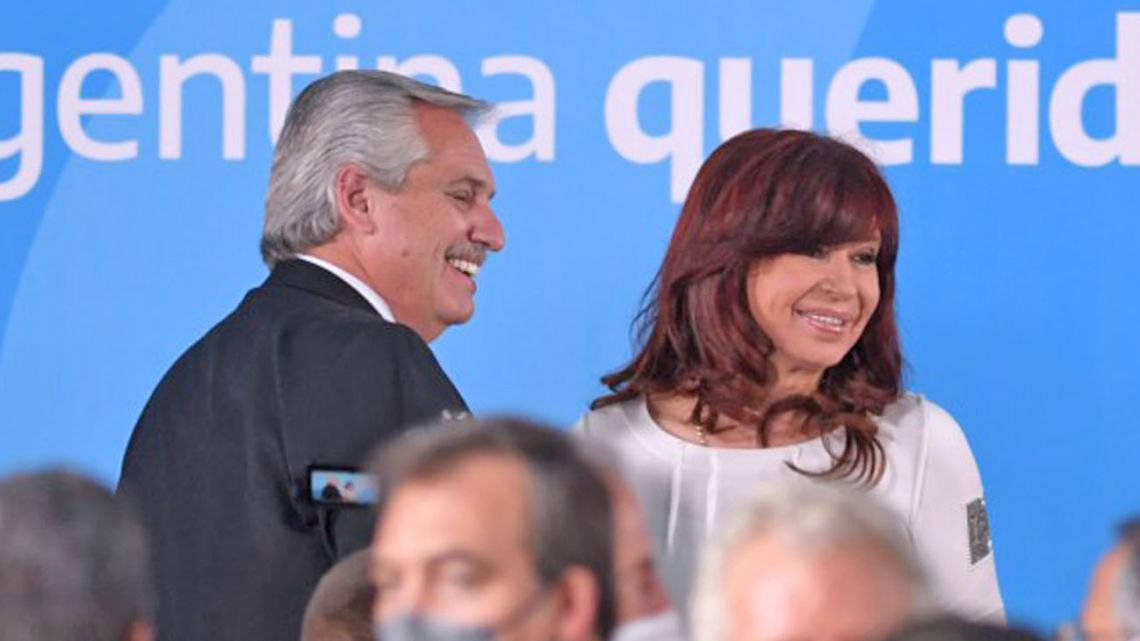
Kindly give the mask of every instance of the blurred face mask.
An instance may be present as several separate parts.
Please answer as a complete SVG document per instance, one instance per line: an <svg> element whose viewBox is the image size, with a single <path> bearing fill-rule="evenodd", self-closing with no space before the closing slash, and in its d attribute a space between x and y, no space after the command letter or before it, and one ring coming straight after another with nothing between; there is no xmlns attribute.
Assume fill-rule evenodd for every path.
<svg viewBox="0 0 1140 641"><path fill-rule="evenodd" d="M407 612L374 625L374 637L376 641L496 641L496 632L493 627L462 624L455 623L441 618L416 612Z"/></svg>
<svg viewBox="0 0 1140 641"><path fill-rule="evenodd" d="M468 624L455 622L442 617L415 611L405 612L383 621L374 623L373 632L375 641L496 641L499 632L507 630L519 623L536 609L546 592L544 588L517 610L495 625Z"/></svg>
<svg viewBox="0 0 1140 641"><path fill-rule="evenodd" d="M660 613L639 618L618 625L611 636L609 641L685 641L680 618L675 610L669 609Z"/></svg>

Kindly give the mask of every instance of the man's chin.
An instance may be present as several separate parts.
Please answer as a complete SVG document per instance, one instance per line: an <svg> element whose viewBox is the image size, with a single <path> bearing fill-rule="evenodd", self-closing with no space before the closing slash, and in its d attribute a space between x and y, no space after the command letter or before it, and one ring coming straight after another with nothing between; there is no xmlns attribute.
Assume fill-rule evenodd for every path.
<svg viewBox="0 0 1140 641"><path fill-rule="evenodd" d="M465 324L473 318L475 310L473 302L470 306L461 307L450 311L448 314L441 315L441 319L447 327Z"/></svg>

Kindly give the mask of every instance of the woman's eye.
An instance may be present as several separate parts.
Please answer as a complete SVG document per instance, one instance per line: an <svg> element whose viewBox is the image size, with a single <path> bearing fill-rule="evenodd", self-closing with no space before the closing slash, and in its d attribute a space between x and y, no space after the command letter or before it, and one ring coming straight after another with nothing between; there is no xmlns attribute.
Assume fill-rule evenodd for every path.
<svg viewBox="0 0 1140 641"><path fill-rule="evenodd" d="M866 251L856 254L855 259L856 262L862 265L872 265L876 264L878 256L877 252L871 251Z"/></svg>
<svg viewBox="0 0 1140 641"><path fill-rule="evenodd" d="M806 256L819 259L825 258L829 252L827 248L821 245L817 245L806 248L802 253Z"/></svg>

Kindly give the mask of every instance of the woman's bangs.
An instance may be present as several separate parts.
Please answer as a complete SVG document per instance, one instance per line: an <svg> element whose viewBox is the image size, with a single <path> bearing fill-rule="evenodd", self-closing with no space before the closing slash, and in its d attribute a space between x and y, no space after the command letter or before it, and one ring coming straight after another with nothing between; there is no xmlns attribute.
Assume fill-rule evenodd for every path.
<svg viewBox="0 0 1140 641"><path fill-rule="evenodd" d="M890 233L883 224L894 219L894 204L885 188L861 180L862 184L839 184L833 192L820 192L805 215L807 231L817 246L832 246L847 243L874 240L877 234L883 242L890 242Z"/></svg>

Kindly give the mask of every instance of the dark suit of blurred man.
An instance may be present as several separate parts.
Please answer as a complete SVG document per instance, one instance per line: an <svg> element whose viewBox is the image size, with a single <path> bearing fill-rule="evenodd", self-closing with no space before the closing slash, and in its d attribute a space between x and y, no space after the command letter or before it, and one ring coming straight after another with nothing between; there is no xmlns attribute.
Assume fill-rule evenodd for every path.
<svg viewBox="0 0 1140 641"><path fill-rule="evenodd" d="M230 314L178 359L156 388L135 428L123 464L120 488L138 499L153 535L159 596L158 629L160 641L285 641L298 638L306 600L324 571L338 558L367 545L372 523L369 511L319 503L306 494L308 467L359 467L369 450L410 425L466 412L466 405L426 345L451 325L467 321L474 312L475 278L487 253L504 246L503 228L488 204L494 192L493 176L469 121L485 111L487 104L391 74L353 71L335 73L308 86L290 107L274 156L260 251L272 274Z"/></svg>

